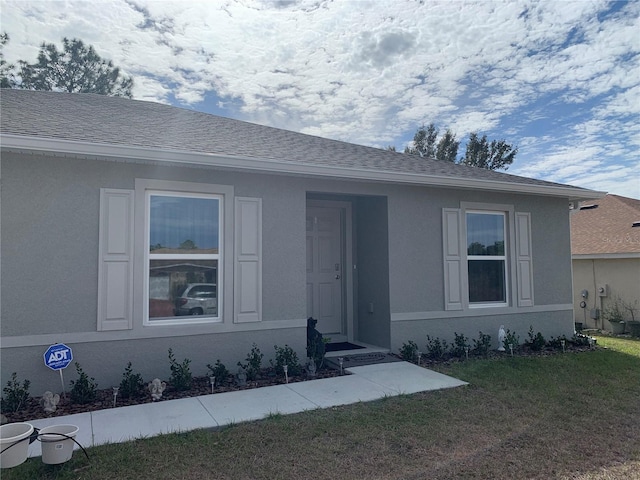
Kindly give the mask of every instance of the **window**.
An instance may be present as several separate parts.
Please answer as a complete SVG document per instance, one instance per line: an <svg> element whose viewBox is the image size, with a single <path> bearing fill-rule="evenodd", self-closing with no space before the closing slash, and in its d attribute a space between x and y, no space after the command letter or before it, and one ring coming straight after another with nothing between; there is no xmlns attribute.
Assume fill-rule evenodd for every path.
<svg viewBox="0 0 640 480"><path fill-rule="evenodd" d="M516 212L512 205L471 203L461 202L460 208L442 208L443 218L444 304L445 310L462 310L481 307L501 307L521 308L534 306L533 262L531 237L531 214L526 212Z"/></svg>
<svg viewBox="0 0 640 480"><path fill-rule="evenodd" d="M222 210L223 197L219 195L167 192L146 190L146 207L148 222L146 245L147 258L146 269L148 273L146 293L148 304L148 324L160 324L181 322L220 321L221 299L220 277L222 253Z"/></svg>
<svg viewBox="0 0 640 480"><path fill-rule="evenodd" d="M466 233L467 263L469 304L474 306L493 305L507 304L507 279L505 241L506 233L506 218L504 213L496 212L466 211Z"/></svg>

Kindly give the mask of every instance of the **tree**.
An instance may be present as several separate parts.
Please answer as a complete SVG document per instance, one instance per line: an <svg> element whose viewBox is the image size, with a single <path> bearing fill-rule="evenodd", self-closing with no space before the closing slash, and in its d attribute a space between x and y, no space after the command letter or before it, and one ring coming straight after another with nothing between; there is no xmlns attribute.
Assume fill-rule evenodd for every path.
<svg viewBox="0 0 640 480"><path fill-rule="evenodd" d="M436 142L438 131L434 124L430 123L425 129L424 125L419 128L414 136L413 143L413 147L405 147L405 153L413 154L417 154L423 157L432 158L436 158Z"/></svg>
<svg viewBox="0 0 640 480"><path fill-rule="evenodd" d="M458 160L457 156L460 142L456 139L456 135L448 128L438 141L438 130L432 123L425 127L424 125L417 130L414 136L412 147L406 147L404 153L414 154L438 160L474 166L490 170L507 169L514 159L518 151L517 147L513 147L504 140L498 140L488 141L485 134L480 138L476 132L471 132L466 148L465 156Z"/></svg>
<svg viewBox="0 0 640 480"><path fill-rule="evenodd" d="M114 96L132 97L131 91L133 84L133 78L122 75L118 67L114 67L111 61L104 60L97 54L92 46L87 46L80 40L63 38L63 50L59 52L55 44L42 43L37 62L33 64L20 60L19 81L15 83L18 88L35 90L58 91L81 93L93 93Z"/></svg>
<svg viewBox="0 0 640 480"><path fill-rule="evenodd" d="M518 151L517 147L513 147L504 140L494 140L489 143L485 134L480 139L475 131L469 135L469 140L466 146L465 156L461 158L459 163L472 166L493 170L503 169L507 170L509 165L512 163Z"/></svg>
<svg viewBox="0 0 640 480"><path fill-rule="evenodd" d="M405 148L405 153L414 154L441 161L455 162L457 155L459 143L456 139L456 135L448 129L438 142L438 130L432 122L426 128L424 125L418 129L414 136L413 145Z"/></svg>
<svg viewBox="0 0 640 480"><path fill-rule="evenodd" d="M460 142L456 140L456 135L451 132L448 128L445 134L441 138L437 146L435 158L440 161L446 161L450 162L455 163L457 156L459 144Z"/></svg>
<svg viewBox="0 0 640 480"><path fill-rule="evenodd" d="M189 250L193 250L197 248L196 243L189 239L187 239L180 244L179 248L182 249Z"/></svg>
<svg viewBox="0 0 640 480"><path fill-rule="evenodd" d="M5 44L9 41L9 37L7 32L0 34L0 88L11 88L13 85L13 75L11 72L14 67L13 65L9 64L5 61L3 51Z"/></svg>

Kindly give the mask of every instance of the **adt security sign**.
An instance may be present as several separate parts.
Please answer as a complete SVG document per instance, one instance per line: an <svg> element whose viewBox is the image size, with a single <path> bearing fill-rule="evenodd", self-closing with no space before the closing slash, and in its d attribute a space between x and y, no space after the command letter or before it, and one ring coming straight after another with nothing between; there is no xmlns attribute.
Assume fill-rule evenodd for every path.
<svg viewBox="0 0 640 480"><path fill-rule="evenodd" d="M72 350L67 346L63 344L56 344L51 346L50 346L44 354L44 361L45 365L53 370L60 370L66 368L70 364L73 359Z"/></svg>

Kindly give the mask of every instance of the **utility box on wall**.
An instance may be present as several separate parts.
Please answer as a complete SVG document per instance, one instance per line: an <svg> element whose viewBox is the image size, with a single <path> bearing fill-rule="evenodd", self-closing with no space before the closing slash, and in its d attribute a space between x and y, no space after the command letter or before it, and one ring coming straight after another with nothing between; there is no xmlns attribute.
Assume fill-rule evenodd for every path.
<svg viewBox="0 0 640 480"><path fill-rule="evenodd" d="M597 293L599 297L607 297L609 288L608 284L599 284L597 288Z"/></svg>
<svg viewBox="0 0 640 480"><path fill-rule="evenodd" d="M600 310L596 308L590 310L590 318L596 320L598 320L600 317Z"/></svg>

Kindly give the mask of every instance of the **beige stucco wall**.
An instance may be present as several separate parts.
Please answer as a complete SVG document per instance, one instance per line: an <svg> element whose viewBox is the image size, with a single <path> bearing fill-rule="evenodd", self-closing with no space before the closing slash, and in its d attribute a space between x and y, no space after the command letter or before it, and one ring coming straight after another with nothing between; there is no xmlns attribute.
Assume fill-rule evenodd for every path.
<svg viewBox="0 0 640 480"><path fill-rule="evenodd" d="M617 296L627 303L637 302L638 309L635 313L635 319L640 321L640 258L617 258L613 259L573 259L572 263L573 269L573 296L575 321L584 324L585 328L603 328L603 321L590 318L591 309L599 309L608 308ZM607 295L603 297L598 295L598 287L602 285L607 285ZM585 300L580 293L586 289L589 295ZM625 319L631 320L630 312L625 312ZM586 308L581 308L580 304L582 300L586 301ZM610 330L608 322L604 322L604 329Z"/></svg>

